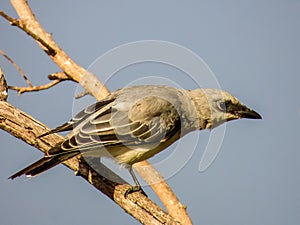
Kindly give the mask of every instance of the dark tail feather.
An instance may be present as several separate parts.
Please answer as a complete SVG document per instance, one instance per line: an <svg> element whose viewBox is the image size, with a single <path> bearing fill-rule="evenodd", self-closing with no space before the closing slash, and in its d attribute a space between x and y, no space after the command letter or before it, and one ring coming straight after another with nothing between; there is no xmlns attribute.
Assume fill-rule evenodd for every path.
<svg viewBox="0 0 300 225"><path fill-rule="evenodd" d="M25 175L31 177L39 174L57 165L62 162L75 156L79 154L81 152L79 151L73 151L69 152L66 152L62 154L51 156L47 156L39 160L25 168L13 175L8 178L9 179L13 179L20 176L24 174Z"/></svg>
<svg viewBox="0 0 300 225"><path fill-rule="evenodd" d="M72 122L68 122L64 124L49 131L38 136L36 137L39 138L49 135L50 134L51 134L60 132L72 130L73 128L73 124Z"/></svg>

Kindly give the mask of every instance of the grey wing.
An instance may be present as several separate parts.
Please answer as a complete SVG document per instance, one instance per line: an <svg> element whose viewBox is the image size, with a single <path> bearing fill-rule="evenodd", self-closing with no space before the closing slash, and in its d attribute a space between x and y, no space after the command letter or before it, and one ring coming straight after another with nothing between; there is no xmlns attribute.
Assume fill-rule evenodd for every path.
<svg viewBox="0 0 300 225"><path fill-rule="evenodd" d="M81 123L93 113L94 113L101 110L103 107L109 104L115 100L114 98L110 98L102 101L97 102L93 104L81 111L77 114L69 121L51 130L50 131L38 136L37 138L40 138L53 133L68 131L72 130L76 127Z"/></svg>
<svg viewBox="0 0 300 225"><path fill-rule="evenodd" d="M126 101L113 101L99 108L98 111L89 114L89 116L83 116L77 123L77 125L69 137L61 144L61 149L66 151L75 150L87 151L96 147L103 146L113 146L124 145L132 147L137 147L149 144L158 144L166 141L180 129L180 119L176 108L168 101L159 97L150 97L145 97L133 103L131 98ZM49 152L50 155L54 153L53 153Z"/></svg>

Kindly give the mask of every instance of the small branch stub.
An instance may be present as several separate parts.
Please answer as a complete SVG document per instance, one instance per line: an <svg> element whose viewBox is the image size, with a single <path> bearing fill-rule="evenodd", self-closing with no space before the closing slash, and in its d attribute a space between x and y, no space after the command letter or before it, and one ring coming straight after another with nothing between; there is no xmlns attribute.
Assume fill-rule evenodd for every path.
<svg viewBox="0 0 300 225"><path fill-rule="evenodd" d="M1 67L0 69L0 101L6 101L8 96L8 91L7 91L8 89L6 81L3 73Z"/></svg>

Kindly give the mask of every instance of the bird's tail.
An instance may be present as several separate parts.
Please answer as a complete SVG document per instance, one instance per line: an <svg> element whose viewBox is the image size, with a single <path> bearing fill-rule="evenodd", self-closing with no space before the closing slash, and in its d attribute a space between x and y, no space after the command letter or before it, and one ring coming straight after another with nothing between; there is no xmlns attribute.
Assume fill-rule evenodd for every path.
<svg viewBox="0 0 300 225"><path fill-rule="evenodd" d="M20 176L24 174L25 175L29 177L31 177L39 174L55 166L60 163L77 155L80 154L80 151L66 151L66 152L50 156L46 156L43 158L37 161L25 168L11 176L7 179L13 179Z"/></svg>

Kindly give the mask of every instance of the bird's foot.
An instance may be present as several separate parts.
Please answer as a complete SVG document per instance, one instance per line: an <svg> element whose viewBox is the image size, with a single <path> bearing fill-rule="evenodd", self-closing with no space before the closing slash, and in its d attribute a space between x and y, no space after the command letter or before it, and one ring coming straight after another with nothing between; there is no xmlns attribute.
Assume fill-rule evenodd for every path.
<svg viewBox="0 0 300 225"><path fill-rule="evenodd" d="M130 194L136 192L140 192L147 197L148 197L146 193L145 193L141 187L142 186L131 186L131 187L127 189L124 195L125 198L127 198L128 194Z"/></svg>

